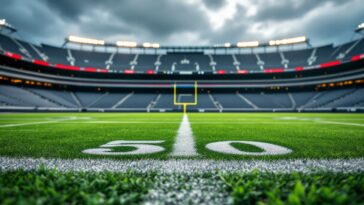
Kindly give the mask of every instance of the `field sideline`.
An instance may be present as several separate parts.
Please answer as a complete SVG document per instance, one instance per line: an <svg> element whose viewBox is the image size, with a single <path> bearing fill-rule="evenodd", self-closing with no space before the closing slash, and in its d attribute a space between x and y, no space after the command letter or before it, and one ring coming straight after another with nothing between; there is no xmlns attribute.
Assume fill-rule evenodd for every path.
<svg viewBox="0 0 364 205"><path fill-rule="evenodd" d="M81 204L285 204L361 204L364 198L364 118L358 114L255 113L251 114L233 113L190 113L186 116L180 113L68 113L22 114L0 114L0 204L13 204L20 201L26 204L66 204L71 202ZM137 151L143 152L138 154L132 154ZM236 153L225 153L233 150Z"/></svg>

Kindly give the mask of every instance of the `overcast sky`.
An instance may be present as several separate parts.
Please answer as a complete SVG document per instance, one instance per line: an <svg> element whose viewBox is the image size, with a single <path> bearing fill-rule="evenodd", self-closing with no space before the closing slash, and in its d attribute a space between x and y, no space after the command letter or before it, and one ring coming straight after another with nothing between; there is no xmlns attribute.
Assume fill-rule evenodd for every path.
<svg viewBox="0 0 364 205"><path fill-rule="evenodd" d="M334 1L322 0L1 0L0 19L5 18L8 22L18 29L20 35L27 40L38 43L42 42L59 46L69 34L102 39L111 42L118 40L125 40L141 42L157 42L163 45L204 45L231 42L257 40L262 41L304 35L310 38L313 45L320 45L328 43L340 43L348 41L352 38L353 31L358 24L364 21L364 9L363 0L338 0Z"/></svg>

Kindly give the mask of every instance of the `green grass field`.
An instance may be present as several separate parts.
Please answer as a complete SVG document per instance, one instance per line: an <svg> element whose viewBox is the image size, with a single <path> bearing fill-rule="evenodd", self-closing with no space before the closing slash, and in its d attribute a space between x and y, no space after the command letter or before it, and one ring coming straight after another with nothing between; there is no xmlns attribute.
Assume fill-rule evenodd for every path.
<svg viewBox="0 0 364 205"><path fill-rule="evenodd" d="M293 114L289 113L271 114L212 114L190 113L189 119L199 155L193 158L212 159L235 159L256 158L263 159L300 158L351 158L364 156L364 116L357 114ZM82 149L97 148L101 145L114 140L164 140L161 146L166 149L162 152L154 154L132 156L107 156L107 158L143 158L168 159L176 136L177 131L182 119L182 114L171 113L155 114L151 113L145 114L112 114L88 113L82 114L73 113L69 114L6 114L0 115L0 156L17 156L59 158L100 158L100 156L83 154ZM286 147L292 150L291 154L276 156L242 156L213 152L205 148L207 143L225 140L245 140L267 142ZM239 149L249 149L246 151L254 151L254 147L240 146Z"/></svg>
<svg viewBox="0 0 364 205"><path fill-rule="evenodd" d="M158 161L165 163L175 160L189 160L221 162L247 162L257 160L276 163L295 159L302 160L341 160L362 159L364 155L364 116L359 114L315 114L293 113L189 113L188 117L198 155L185 157L171 156L182 120L183 114L177 113L54 113L20 114L0 114L0 204L183 204L298 204L364 204L364 172L332 172L328 171L310 172L275 172L254 170L247 172L222 172L218 170L207 172L176 173L148 171L142 172L131 169L126 172L62 171L55 169L43 168L27 170L19 169L7 170L7 159L30 158L96 160L109 158L113 162L125 161L129 163L146 160L151 163ZM292 150L290 154L257 156L248 155L226 154L209 150L206 145L213 142L230 141L253 141L264 142L282 146ZM157 145L165 149L161 152L150 154L105 156L82 153L85 150L95 148L115 140L155 140L164 141ZM231 143L233 147L241 151L256 153L264 151L259 147L247 144ZM114 152L129 152L137 149L131 146L109 148ZM363 170L362 160L358 166ZM23 162L22 167L28 167Z"/></svg>

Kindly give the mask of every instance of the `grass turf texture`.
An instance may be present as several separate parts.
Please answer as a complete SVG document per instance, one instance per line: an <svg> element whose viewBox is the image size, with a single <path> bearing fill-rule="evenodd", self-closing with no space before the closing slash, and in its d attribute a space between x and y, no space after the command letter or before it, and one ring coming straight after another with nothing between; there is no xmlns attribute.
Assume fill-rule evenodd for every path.
<svg viewBox="0 0 364 205"><path fill-rule="evenodd" d="M260 113L248 114L236 113L232 114L226 113L188 113L189 118L199 154L196 158L211 159L270 159L293 158L339 158L364 157L364 119L362 114L314 114L292 113ZM158 159L169 159L178 128L182 119L182 113L60 113L48 113L44 114L0 114L0 156L16 156L62 158L102 158L106 156L99 156L83 154L82 150L93 148L97 148L101 145L114 140L164 140L163 146L165 151L154 154L131 156L115 156L106 158L129 159L147 158ZM225 140L246 140L266 142L284 146L294 151L290 154L279 156L240 156L217 153L210 151L205 148L206 143ZM234 144L234 146L244 151L261 151L254 147ZM22 124L22 126L3 127L10 124ZM116 151L127 151L131 148L122 148Z"/></svg>
<svg viewBox="0 0 364 205"><path fill-rule="evenodd" d="M333 174L329 173L321 174L300 174L296 173L290 174L274 174L254 172L256 173L244 174L234 174L222 177L229 185L231 194L234 200L234 204L275 204L273 205L288 204L296 205L303 204L363 204L364 198L364 174L354 174L350 175L346 174Z"/></svg>
<svg viewBox="0 0 364 205"><path fill-rule="evenodd" d="M143 199L152 183L153 175L150 175L147 179L143 176L133 173L116 174L107 172L97 173L86 172L70 173L62 173L50 170L41 170L32 172L18 171L0 173L0 204L6 205L7 204L139 204Z"/></svg>
<svg viewBox="0 0 364 205"><path fill-rule="evenodd" d="M101 173L79 172L73 173L69 172L63 173L55 171L40 169L42 170L26 172L21 170L9 172L0 173L0 204L12 204L16 203L21 204L141 204L148 200L148 192L153 186L156 180L161 180L170 178L168 174L164 176L158 176L154 173L143 174L131 173L113 173L105 172ZM232 204L320 204L362 204L364 200L364 174L338 174L326 173L304 174L300 173L284 174L275 174L252 172L254 173L236 174L223 174L215 173L200 175L196 176L201 180L222 180L229 197ZM188 182L193 176L182 175L177 177L180 184L185 184L179 189L188 189ZM171 192L176 191L171 188Z"/></svg>

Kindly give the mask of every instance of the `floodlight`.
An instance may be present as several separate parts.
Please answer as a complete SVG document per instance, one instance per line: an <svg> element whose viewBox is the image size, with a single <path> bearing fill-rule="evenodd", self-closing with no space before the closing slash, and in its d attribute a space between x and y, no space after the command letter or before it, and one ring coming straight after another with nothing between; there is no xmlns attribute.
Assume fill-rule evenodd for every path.
<svg viewBox="0 0 364 205"><path fill-rule="evenodd" d="M152 46L154 48L159 48L160 46L161 45L157 43L153 43Z"/></svg>
<svg viewBox="0 0 364 205"><path fill-rule="evenodd" d="M10 30L10 31L15 32L17 31L13 26L6 22L6 19L0 19L0 27L3 27Z"/></svg>
<svg viewBox="0 0 364 205"><path fill-rule="evenodd" d="M359 32L363 30L364 30L364 23L362 23L358 25L355 31L355 32Z"/></svg>
<svg viewBox="0 0 364 205"><path fill-rule="evenodd" d="M308 39L304 36L298 36L300 37L286 38L287 39L273 40L269 41L269 45L272 46L277 46L282 45L293 44L304 43L308 41Z"/></svg>
<svg viewBox="0 0 364 205"><path fill-rule="evenodd" d="M245 42L239 42L237 43L237 47L241 48L248 47L257 47L259 46L259 42L257 41L249 41Z"/></svg>
<svg viewBox="0 0 364 205"><path fill-rule="evenodd" d="M101 40L94 39L81 37L76 36L72 36L72 35L67 38L67 41L75 43L85 44L96 45L104 45L105 43L105 41Z"/></svg>
<svg viewBox="0 0 364 205"><path fill-rule="evenodd" d="M117 46L122 47L137 47L137 42L125 41L117 41L116 44Z"/></svg>
<svg viewBox="0 0 364 205"><path fill-rule="evenodd" d="M159 48L160 46L160 44L156 43L145 42L144 44L143 42L143 47L148 48Z"/></svg>

